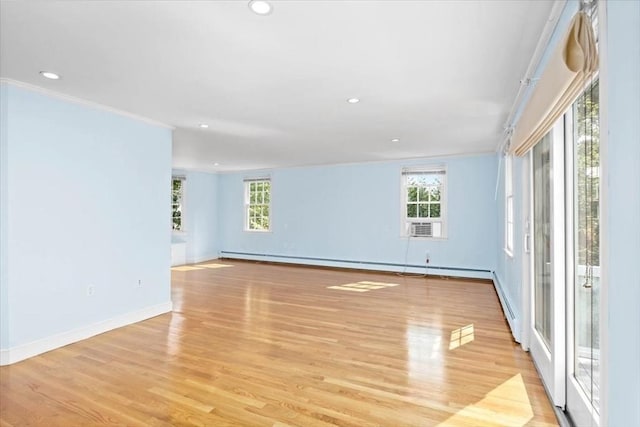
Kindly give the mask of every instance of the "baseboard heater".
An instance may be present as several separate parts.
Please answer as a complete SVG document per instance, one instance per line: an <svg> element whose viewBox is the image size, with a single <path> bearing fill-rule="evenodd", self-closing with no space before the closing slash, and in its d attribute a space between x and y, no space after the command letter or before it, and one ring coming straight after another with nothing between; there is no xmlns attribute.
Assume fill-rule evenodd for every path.
<svg viewBox="0 0 640 427"><path fill-rule="evenodd" d="M515 321L515 315L511 307L508 299L506 298L499 279L495 272L491 272L494 280L499 298L501 301L503 306L506 310L510 319Z"/></svg>
<svg viewBox="0 0 640 427"><path fill-rule="evenodd" d="M500 280L494 270L492 273L494 288L498 297L505 318L508 323L515 341L519 343L521 342L521 334L520 330L521 320L517 318L503 289Z"/></svg>
<svg viewBox="0 0 640 427"><path fill-rule="evenodd" d="M225 251L221 251L220 255L224 258L226 254L230 257L243 257L243 256L263 258L269 258L287 260L287 259L304 261L327 262L360 265L364 266L367 265L385 267L408 268L425 269L426 267L429 271L436 270L441 270L480 273L491 274L491 270L468 268L427 265L405 264L371 261L364 261L337 259L330 258L312 257L285 255L263 254L245 252Z"/></svg>

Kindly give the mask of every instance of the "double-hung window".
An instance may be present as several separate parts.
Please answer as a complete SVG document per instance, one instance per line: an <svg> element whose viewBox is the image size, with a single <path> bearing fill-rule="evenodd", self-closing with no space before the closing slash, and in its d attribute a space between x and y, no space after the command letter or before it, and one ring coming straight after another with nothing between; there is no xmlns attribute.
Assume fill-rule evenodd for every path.
<svg viewBox="0 0 640 427"><path fill-rule="evenodd" d="M509 256L513 256L514 244L514 217L513 184L513 160L511 155L506 155L504 158L505 169L504 167L505 175L505 238L504 247L505 251Z"/></svg>
<svg viewBox="0 0 640 427"><path fill-rule="evenodd" d="M172 176L172 193L171 197L172 215L172 230L180 232L184 230L184 191L185 177L179 176Z"/></svg>
<svg viewBox="0 0 640 427"><path fill-rule="evenodd" d="M245 219L245 231L270 231L270 212L271 190L271 183L269 178L259 178L255 179L244 179Z"/></svg>
<svg viewBox="0 0 640 427"><path fill-rule="evenodd" d="M442 165L437 167L405 168L402 171L402 217L401 232L403 236L428 238L446 238L446 170Z"/></svg>

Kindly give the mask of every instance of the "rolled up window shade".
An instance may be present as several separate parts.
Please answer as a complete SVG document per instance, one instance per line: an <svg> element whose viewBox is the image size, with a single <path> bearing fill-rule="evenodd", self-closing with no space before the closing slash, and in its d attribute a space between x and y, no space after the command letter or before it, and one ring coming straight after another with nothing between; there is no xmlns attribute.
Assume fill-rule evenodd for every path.
<svg viewBox="0 0 640 427"><path fill-rule="evenodd" d="M554 124L567 110L581 93L598 69L598 57L596 41L590 17L584 12L580 10L573 19L564 41L557 46L521 115L515 127L509 151L519 156L523 156L552 128Z"/></svg>

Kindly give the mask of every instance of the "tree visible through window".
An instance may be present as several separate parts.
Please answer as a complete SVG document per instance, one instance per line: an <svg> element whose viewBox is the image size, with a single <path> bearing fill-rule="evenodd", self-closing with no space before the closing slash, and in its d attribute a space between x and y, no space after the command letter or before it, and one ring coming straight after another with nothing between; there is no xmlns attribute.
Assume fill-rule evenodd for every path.
<svg viewBox="0 0 640 427"><path fill-rule="evenodd" d="M270 193L271 187L269 179L260 179L258 180L245 180L245 204L246 218L245 229L249 231L268 231L270 228Z"/></svg>
<svg viewBox="0 0 640 427"><path fill-rule="evenodd" d="M172 177L172 229L175 231L183 231L183 192L185 178L181 177Z"/></svg>
<svg viewBox="0 0 640 427"><path fill-rule="evenodd" d="M601 281L600 226L601 220L600 208L601 169L600 144L599 81L595 80L573 104L574 192L574 282L573 286L574 302L574 374L577 382L595 409L599 410L601 369L600 350L600 309Z"/></svg>
<svg viewBox="0 0 640 427"><path fill-rule="evenodd" d="M407 169L403 171L404 215L404 234L425 237L444 237L445 212L444 205L444 192L446 172L443 168L425 170L415 169Z"/></svg>
<svg viewBox="0 0 640 427"><path fill-rule="evenodd" d="M441 184L437 178L429 178L425 176L408 176L407 193L407 218L440 218L441 214Z"/></svg>

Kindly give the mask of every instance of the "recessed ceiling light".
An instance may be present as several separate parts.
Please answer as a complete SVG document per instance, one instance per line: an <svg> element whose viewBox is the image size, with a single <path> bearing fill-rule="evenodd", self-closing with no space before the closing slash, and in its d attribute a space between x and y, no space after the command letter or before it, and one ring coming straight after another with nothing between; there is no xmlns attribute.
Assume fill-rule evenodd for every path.
<svg viewBox="0 0 640 427"><path fill-rule="evenodd" d="M360 100L361 99L353 97L355 98L349 98L347 101L348 103L355 104L360 102Z"/></svg>
<svg viewBox="0 0 640 427"><path fill-rule="evenodd" d="M48 79L56 80L60 79L60 76L58 74L51 72L45 71L41 71L40 74L44 77Z"/></svg>
<svg viewBox="0 0 640 427"><path fill-rule="evenodd" d="M219 164L220 163L216 162L215 161L214 166L219 166Z"/></svg>
<svg viewBox="0 0 640 427"><path fill-rule="evenodd" d="M401 140L397 138L392 138L394 139L390 139L392 140L390 141L395 143L400 141Z"/></svg>
<svg viewBox="0 0 640 427"><path fill-rule="evenodd" d="M267 15L271 13L273 9L272 5L268 1L262 0L251 0L248 5L251 10L255 13L259 15Z"/></svg>
<svg viewBox="0 0 640 427"><path fill-rule="evenodd" d="M201 123L203 124L199 124L199 127L205 129L209 127L209 125L207 124Z"/></svg>

